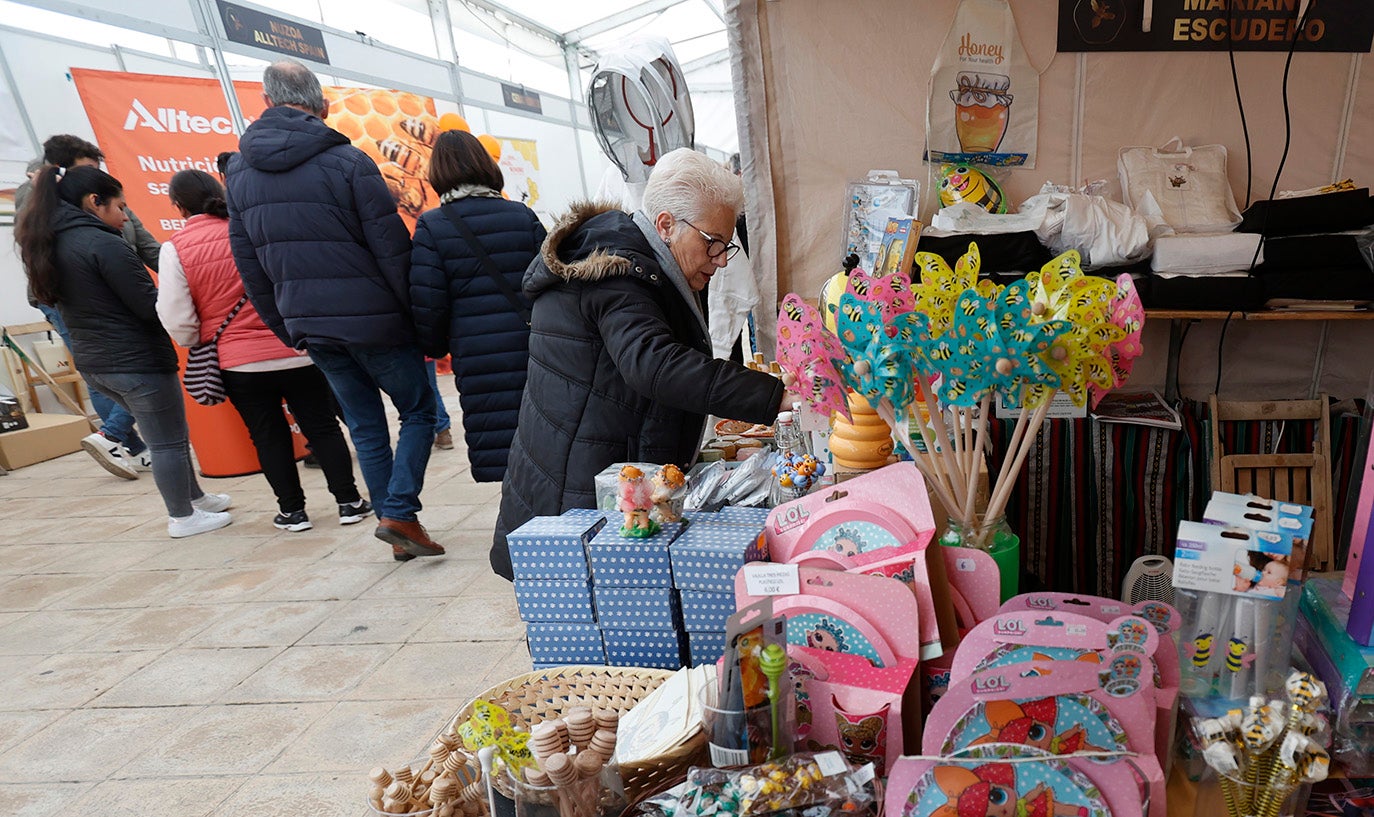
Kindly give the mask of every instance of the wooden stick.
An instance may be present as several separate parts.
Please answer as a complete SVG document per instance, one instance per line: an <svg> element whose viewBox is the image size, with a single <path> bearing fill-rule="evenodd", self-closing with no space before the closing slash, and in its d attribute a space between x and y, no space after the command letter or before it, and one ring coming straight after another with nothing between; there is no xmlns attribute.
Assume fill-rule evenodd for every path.
<svg viewBox="0 0 1374 817"><path fill-rule="evenodd" d="M1044 420L1050 409L1050 401L1048 398L1043 405L1037 409L1025 434L1005 486L999 484L997 493L990 501L986 517L994 519L1002 514L1020 469L1031 447L1036 443L1038 432Z"/></svg>
<svg viewBox="0 0 1374 817"><path fill-rule="evenodd" d="M950 477L952 487L962 481L963 474L954 462L950 449L951 436L944 422L942 410L935 402L929 388L922 390L923 399L941 443L939 447L939 454L944 458L943 463L947 473Z"/></svg>
<svg viewBox="0 0 1374 817"><path fill-rule="evenodd" d="M944 482L944 478L930 452L929 431L921 424L922 438L926 441L927 451L924 455L921 451L910 451L917 466L925 477L928 484L949 513L955 514L957 506L949 486ZM884 399L879 401L875 409L882 419L889 424L894 437L899 437L903 428L908 428L907 440L903 444L909 449L909 423L899 422L890 401ZM922 466L922 456L931 458Z"/></svg>
<svg viewBox="0 0 1374 817"><path fill-rule="evenodd" d="M1021 400L1022 406L1010 440L1008 444L1006 454L1000 468L996 479L990 487L991 495L995 496L1005 479L1019 445L1024 435L1026 426L1032 413L1024 407L1025 393L1023 389Z"/></svg>
<svg viewBox="0 0 1374 817"><path fill-rule="evenodd" d="M973 455L969 469L963 513L963 519L972 521L974 517L975 501L977 490L977 479L979 472L978 464L982 456L981 452L985 443L988 414L990 410L991 394L984 396L981 400L974 445L972 449Z"/></svg>

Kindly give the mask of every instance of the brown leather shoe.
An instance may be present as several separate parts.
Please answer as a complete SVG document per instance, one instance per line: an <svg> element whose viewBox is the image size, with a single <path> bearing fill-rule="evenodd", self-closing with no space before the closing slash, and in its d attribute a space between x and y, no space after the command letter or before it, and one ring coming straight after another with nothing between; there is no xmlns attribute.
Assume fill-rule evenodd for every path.
<svg viewBox="0 0 1374 817"><path fill-rule="evenodd" d="M446 429L437 433L435 438L434 447L441 450L451 450L454 446L451 429Z"/></svg>
<svg viewBox="0 0 1374 817"><path fill-rule="evenodd" d="M408 554L418 557L444 555L445 549L430 538L422 525L417 521L402 521L391 519L382 519L374 534L379 539L393 546L393 552L398 547Z"/></svg>
<svg viewBox="0 0 1374 817"><path fill-rule="evenodd" d="M406 551L398 545L392 545L393 559L398 562L406 562L412 560L416 557Z"/></svg>

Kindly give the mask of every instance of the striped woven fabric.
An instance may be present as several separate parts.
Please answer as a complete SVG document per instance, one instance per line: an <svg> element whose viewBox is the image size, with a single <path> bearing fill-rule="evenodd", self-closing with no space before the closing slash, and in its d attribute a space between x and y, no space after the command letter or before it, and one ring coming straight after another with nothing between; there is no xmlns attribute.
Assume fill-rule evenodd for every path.
<svg viewBox="0 0 1374 817"><path fill-rule="evenodd" d="M217 341L212 341L189 348L183 382L188 393L198 404L210 406L224 402L226 398L219 361Z"/></svg>
<svg viewBox="0 0 1374 817"><path fill-rule="evenodd" d="M1210 437L1206 402L1184 401L1178 406L1183 426L1179 431L1087 420L1048 420L1023 468L1007 508L1007 523L1022 539L1022 590L1046 589L1119 597L1123 578L1136 558L1149 554L1172 556L1179 521L1200 518L1211 490L1207 448ZM1315 427L1314 422L1262 422L1228 423L1222 434L1228 451L1247 453L1310 451ZM1341 413L1332 418L1334 520L1342 519L1356 456L1360 417ZM1014 423L1000 420L990 426L989 471L995 475L1005 456Z"/></svg>

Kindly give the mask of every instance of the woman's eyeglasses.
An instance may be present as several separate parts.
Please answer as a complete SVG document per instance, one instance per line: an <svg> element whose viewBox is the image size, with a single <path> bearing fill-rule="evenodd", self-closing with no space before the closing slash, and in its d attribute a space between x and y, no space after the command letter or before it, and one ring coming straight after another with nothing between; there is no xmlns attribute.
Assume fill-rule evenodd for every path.
<svg viewBox="0 0 1374 817"><path fill-rule="evenodd" d="M686 219L680 219L697 231L707 243L707 253L709 258L716 258L724 254L727 260L731 260L740 250L741 246L714 237L697 227Z"/></svg>

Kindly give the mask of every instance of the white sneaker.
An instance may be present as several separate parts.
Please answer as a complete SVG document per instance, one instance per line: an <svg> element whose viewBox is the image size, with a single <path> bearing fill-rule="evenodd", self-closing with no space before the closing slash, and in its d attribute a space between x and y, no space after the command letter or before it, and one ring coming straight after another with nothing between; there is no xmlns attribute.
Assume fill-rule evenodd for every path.
<svg viewBox="0 0 1374 817"><path fill-rule="evenodd" d="M171 538L183 538L223 528L231 523L232 517L230 513L216 512L209 512L197 507L189 517L169 518L168 527L168 533Z"/></svg>
<svg viewBox="0 0 1374 817"><path fill-rule="evenodd" d="M152 467L150 449L146 449L137 455L129 454L126 447L121 449L123 453L133 465L134 469L138 472L152 472Z"/></svg>
<svg viewBox="0 0 1374 817"><path fill-rule="evenodd" d="M100 465L111 474L127 480L137 480L138 474L130 459L126 456L121 445L97 432L89 435L82 439L81 446Z"/></svg>
<svg viewBox="0 0 1374 817"><path fill-rule="evenodd" d="M192 505L198 510L212 513L216 513L224 511L230 507L232 503L231 496L227 494L222 494L206 492L201 497L192 500Z"/></svg>

